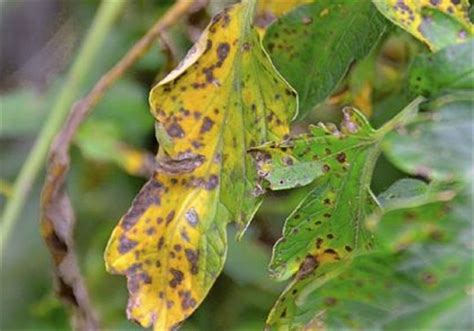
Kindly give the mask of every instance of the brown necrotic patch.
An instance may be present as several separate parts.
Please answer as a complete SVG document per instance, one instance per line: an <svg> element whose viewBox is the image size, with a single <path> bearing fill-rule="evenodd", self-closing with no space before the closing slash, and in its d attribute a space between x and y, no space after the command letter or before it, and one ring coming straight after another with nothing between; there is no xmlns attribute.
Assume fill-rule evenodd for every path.
<svg viewBox="0 0 474 331"><path fill-rule="evenodd" d="M189 291L179 291L178 293L181 299L181 307L185 310L192 308L194 308L196 305L197 304L195 299L192 296L191 292Z"/></svg>
<svg viewBox="0 0 474 331"><path fill-rule="evenodd" d="M197 274L199 270L198 268L199 252L195 250L188 248L186 249L185 250L185 255L190 265L190 270L191 274L195 275Z"/></svg>
<svg viewBox="0 0 474 331"><path fill-rule="evenodd" d="M199 216L194 208L190 208L185 214L185 217L187 221L192 227L196 227L199 223Z"/></svg>
<svg viewBox="0 0 474 331"><path fill-rule="evenodd" d="M184 276L183 272L177 269L171 267L170 272L173 277L170 281L169 284L172 288L176 288L179 284L180 285L184 278Z"/></svg>
<svg viewBox="0 0 474 331"><path fill-rule="evenodd" d="M316 257L312 255L307 255L302 263L301 263L297 276L300 279L304 278L311 274L319 265L319 262L318 262Z"/></svg>
<svg viewBox="0 0 474 331"><path fill-rule="evenodd" d="M338 153L336 157L337 161L341 163L344 163L346 160L346 154L343 152L339 153Z"/></svg>
<svg viewBox="0 0 474 331"><path fill-rule="evenodd" d="M161 250L163 248L165 240L163 236L161 237L160 238L157 245L158 250Z"/></svg>
<svg viewBox="0 0 474 331"><path fill-rule="evenodd" d="M211 175L206 183L205 187L207 190L211 190L215 189L218 185L219 183L219 179L217 175Z"/></svg>
<svg viewBox="0 0 474 331"><path fill-rule="evenodd" d="M179 123L175 122L172 122L166 129L166 130L169 136L173 138L183 138L185 134L183 129L182 128Z"/></svg>
<svg viewBox="0 0 474 331"><path fill-rule="evenodd" d="M203 119L203 121L200 129L200 133L202 134L207 132L211 130L215 122L208 117L206 115Z"/></svg>
<svg viewBox="0 0 474 331"><path fill-rule="evenodd" d="M163 190L163 185L159 182L152 178L141 190L133 202L132 206L122 220L121 227L126 231L130 229L136 224L138 220L151 205L160 205L160 196Z"/></svg>
<svg viewBox="0 0 474 331"><path fill-rule="evenodd" d="M138 242L130 239L124 235L121 235L119 239L119 241L118 250L120 254L126 254L138 245Z"/></svg>
<svg viewBox="0 0 474 331"><path fill-rule="evenodd" d="M157 171L163 172L169 174L177 175L185 173L189 173L193 171L204 163L207 158L203 155L193 153L189 151L178 155L178 159L173 159L164 156L159 159L157 163ZM171 179L172 184L176 184L175 179Z"/></svg>
<svg viewBox="0 0 474 331"><path fill-rule="evenodd" d="M217 52L218 62L218 66L221 66L227 57L229 53L230 49L230 47L229 43L225 42L223 42L219 44L216 51Z"/></svg>
<svg viewBox="0 0 474 331"><path fill-rule="evenodd" d="M173 220L175 215L175 211L173 210L170 212L169 212L166 218L166 224L169 224Z"/></svg>

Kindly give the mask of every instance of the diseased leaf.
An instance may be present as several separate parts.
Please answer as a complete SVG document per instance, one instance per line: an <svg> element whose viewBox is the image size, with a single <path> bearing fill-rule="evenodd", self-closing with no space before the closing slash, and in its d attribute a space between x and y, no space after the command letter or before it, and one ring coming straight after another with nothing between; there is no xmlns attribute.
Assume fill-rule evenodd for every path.
<svg viewBox="0 0 474 331"><path fill-rule="evenodd" d="M345 75L349 67L354 61L362 58L368 53L384 32L386 24L384 19L370 1L341 1L322 0L314 3L301 6L280 19L270 26L265 36L264 43L277 68L297 91L300 98L300 118L312 110L316 105L324 101Z"/></svg>
<svg viewBox="0 0 474 331"><path fill-rule="evenodd" d="M296 111L296 94L278 74L261 46L257 32L251 26L252 6L245 3L228 8L216 16L183 62L151 91L150 102L153 114L157 121L156 127L160 148L157 158L157 170L138 195L130 209L113 232L106 253L106 264L110 272L127 275L129 292L128 316L144 326L154 326L155 330L171 329L191 314L202 301L222 269L226 252L226 225L234 220L241 232L248 224L260 202L260 188L255 186L257 174L254 162L246 150L272 139L283 139L289 133L288 124Z"/></svg>
<svg viewBox="0 0 474 331"><path fill-rule="evenodd" d="M425 329L472 329L473 321L470 311L473 307L470 298L472 263L472 247L468 230L472 225L472 208L469 203L469 198L462 196L451 202L433 202L416 206L394 208L377 220L376 237L381 239L377 250L371 253L355 257L352 263L347 262L337 268L333 268L329 265L323 266L316 277L295 280L282 296L273 309L267 322L272 330L336 329L403 330L415 326ZM412 190L419 191L420 183L405 183L403 185L410 193L403 201L413 199L417 201L426 196L426 190L414 195ZM391 188L392 192L399 188Z"/></svg>
<svg viewBox="0 0 474 331"><path fill-rule="evenodd" d="M474 90L474 66L473 62L474 54L474 39L471 39L464 43L446 48L434 54L420 55L417 57L412 65L410 73L410 88L414 93L427 96L439 94L443 92L459 90Z"/></svg>
<svg viewBox="0 0 474 331"><path fill-rule="evenodd" d="M299 6L303 4L313 2L313 0L288 0L284 1L278 0L260 0L257 4L255 23L257 27L262 29L264 33L264 29L276 20L277 18L282 16Z"/></svg>
<svg viewBox="0 0 474 331"><path fill-rule="evenodd" d="M341 260L354 251L363 251L371 248L372 244L371 236L362 228L360 223L377 208L369 188L372 173L379 151L380 136L372 129L363 115L355 110L345 108L344 119L339 129L322 125L312 128L310 134L287 140L279 144L266 144L256 152L256 157L259 162L259 170L263 178L269 181L273 189L288 188L311 182L316 178L315 187L287 219L283 232L283 238L276 244L270 267L276 277L286 279L298 271L297 278L301 279L305 278L324 262Z"/></svg>
<svg viewBox="0 0 474 331"><path fill-rule="evenodd" d="M427 44L432 51L435 51L450 45L463 42L474 33L474 28L468 17L469 4L469 0L372 0L382 14L394 23L404 29L423 42Z"/></svg>
<svg viewBox="0 0 474 331"><path fill-rule="evenodd" d="M424 106L431 112L421 112L413 122L387 135L382 145L385 155L399 168L411 174L424 176L429 178L442 180L463 179L472 177L474 173L473 158L474 133L473 110L474 99L472 95L450 95L436 100Z"/></svg>

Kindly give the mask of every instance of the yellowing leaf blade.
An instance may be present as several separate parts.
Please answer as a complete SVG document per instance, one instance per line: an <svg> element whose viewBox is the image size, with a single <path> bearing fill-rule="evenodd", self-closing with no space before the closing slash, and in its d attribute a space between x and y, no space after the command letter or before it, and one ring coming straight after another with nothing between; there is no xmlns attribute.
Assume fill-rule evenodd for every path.
<svg viewBox="0 0 474 331"><path fill-rule="evenodd" d="M474 33L473 25L470 21L468 13L469 11L469 0L373 0L373 2L382 14L395 24L406 30L419 40L427 44L431 50L435 51L451 44L464 42L468 37Z"/></svg>
<svg viewBox="0 0 474 331"><path fill-rule="evenodd" d="M274 139L282 139L289 133L288 125L296 110L296 93L278 74L261 46L257 32L251 27L252 9L246 3L231 7L216 15L195 46L181 64L151 91L150 100L153 114L157 121L157 136L161 145L157 160L157 170L138 195L131 208L115 229L106 252L106 261L109 271L127 276L130 295L127 315L144 326L154 325L155 330L170 329L180 323L192 313L204 298L222 269L226 251L226 225L234 220L241 230L245 229L260 203L260 188L255 186L257 174L254 161L247 153L248 149Z"/></svg>

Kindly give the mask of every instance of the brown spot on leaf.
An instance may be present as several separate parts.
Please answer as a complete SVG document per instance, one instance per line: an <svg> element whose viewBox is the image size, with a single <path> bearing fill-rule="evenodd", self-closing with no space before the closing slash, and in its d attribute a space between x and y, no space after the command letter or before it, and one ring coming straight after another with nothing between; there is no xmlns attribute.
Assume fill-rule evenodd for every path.
<svg viewBox="0 0 474 331"><path fill-rule="evenodd" d="M346 160L346 154L343 152L339 153L338 153L336 157L337 161L341 163L344 163Z"/></svg>
<svg viewBox="0 0 474 331"><path fill-rule="evenodd" d="M319 263L314 255L307 255L302 263L301 263L297 276L300 279L304 278L311 274L319 265Z"/></svg>
<svg viewBox="0 0 474 331"><path fill-rule="evenodd" d="M186 242L190 242L190 238L186 230L186 229L183 228L180 233L181 234L181 238Z"/></svg>
<svg viewBox="0 0 474 331"><path fill-rule="evenodd" d="M175 215L175 211L173 210L170 212L169 213L166 218L166 224L168 224L173 220Z"/></svg>
<svg viewBox="0 0 474 331"><path fill-rule="evenodd" d="M185 217L187 221L192 227L196 227L198 225L199 221L199 216L194 208L190 208L185 214Z"/></svg>
<svg viewBox="0 0 474 331"><path fill-rule="evenodd" d="M159 250L162 249L163 245L164 247L164 241L165 241L163 236L161 237L159 238L161 239L159 239L157 247Z"/></svg>
<svg viewBox="0 0 474 331"><path fill-rule="evenodd" d="M180 291L179 294L181 298L181 305L184 310L191 309L189 308L194 308L196 305L197 304L195 300L192 296L190 291Z"/></svg>
<svg viewBox="0 0 474 331"><path fill-rule="evenodd" d="M333 297L326 297L324 300L325 305L329 306L330 307L335 306L337 303L337 299Z"/></svg>
<svg viewBox="0 0 474 331"><path fill-rule="evenodd" d="M160 196L163 190L163 187L161 183L153 179L149 180L138 194L134 201L133 200L132 206L123 219L121 223L121 227L126 231L132 228L136 223L141 215L152 205L160 205Z"/></svg>
<svg viewBox="0 0 474 331"><path fill-rule="evenodd" d="M170 123L172 124L168 126L166 130L169 136L175 138L183 138L184 136L184 132L182 128L177 122Z"/></svg>
<svg viewBox="0 0 474 331"><path fill-rule="evenodd" d="M121 237L120 235L119 241L118 250L120 254L125 254L134 248L138 245L138 242L130 239L128 238L124 235L122 235Z"/></svg>
<svg viewBox="0 0 474 331"><path fill-rule="evenodd" d="M211 175L205 186L207 190L211 190L215 189L218 185L219 183L219 179L217 175Z"/></svg>
<svg viewBox="0 0 474 331"><path fill-rule="evenodd" d="M187 248L186 250L185 248L185 255L187 259L190 264L190 270L191 274L196 275L198 272L198 268L199 252L195 250Z"/></svg>
<svg viewBox="0 0 474 331"><path fill-rule="evenodd" d="M229 43L224 42L219 44L217 50L216 50L219 61L220 66L221 65L227 57L229 53L230 49L230 47Z"/></svg>
<svg viewBox="0 0 474 331"><path fill-rule="evenodd" d="M431 286L436 284L437 282L437 278L431 273L426 272L422 274L422 279L425 284Z"/></svg>
<svg viewBox="0 0 474 331"><path fill-rule="evenodd" d="M317 238L316 241L316 248L319 248L317 249L321 248L322 242L323 244L323 239L321 238Z"/></svg>
<svg viewBox="0 0 474 331"><path fill-rule="evenodd" d="M169 284L172 288L174 288L183 282L184 276L183 272L177 269L173 268L171 268L170 271L173 277Z"/></svg>
<svg viewBox="0 0 474 331"><path fill-rule="evenodd" d="M206 117L208 116L204 117L202 125L200 129L200 134L205 133L211 130L213 126L214 122L214 121L209 118L210 117Z"/></svg>

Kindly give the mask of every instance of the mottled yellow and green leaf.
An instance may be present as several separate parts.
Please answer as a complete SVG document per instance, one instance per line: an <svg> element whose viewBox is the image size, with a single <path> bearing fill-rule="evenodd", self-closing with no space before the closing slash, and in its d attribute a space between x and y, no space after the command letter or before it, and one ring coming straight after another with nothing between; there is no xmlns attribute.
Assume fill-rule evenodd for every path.
<svg viewBox="0 0 474 331"><path fill-rule="evenodd" d="M151 91L150 101L160 147L157 157L157 169L153 176L144 186L127 212L113 232L106 253L106 264L110 272L127 275L130 297L127 311L128 317L147 327L153 325L155 330L165 330L173 328L189 316L203 300L223 267L226 253L226 224L235 221L241 231L245 229L259 205L261 189L257 186L255 161L248 155L247 150L270 140L285 138L289 131L289 122L296 112L296 94L276 71L260 43L258 34L251 26L254 11L251 4L244 3L233 6L216 15L182 63Z"/></svg>
<svg viewBox="0 0 474 331"><path fill-rule="evenodd" d="M436 51L449 45L464 42L474 34L474 27L469 18L469 0L373 0L373 2L383 15L384 15L391 21L407 31L421 41L427 44L432 51Z"/></svg>

